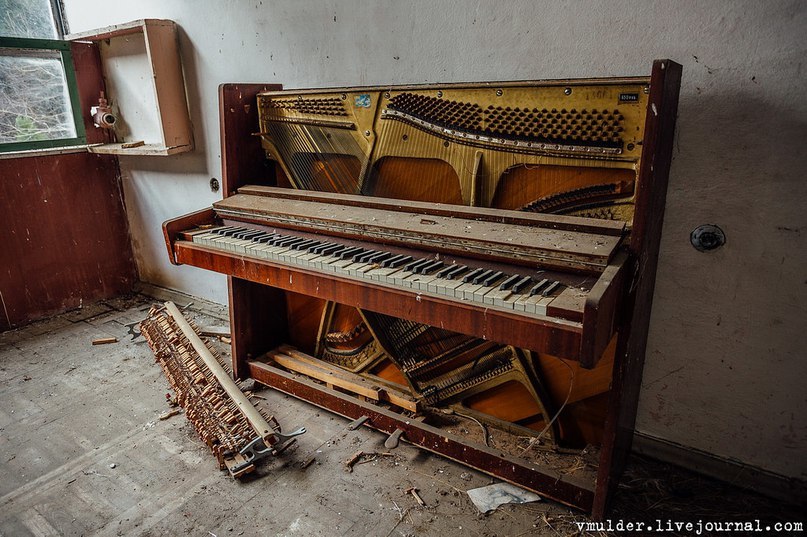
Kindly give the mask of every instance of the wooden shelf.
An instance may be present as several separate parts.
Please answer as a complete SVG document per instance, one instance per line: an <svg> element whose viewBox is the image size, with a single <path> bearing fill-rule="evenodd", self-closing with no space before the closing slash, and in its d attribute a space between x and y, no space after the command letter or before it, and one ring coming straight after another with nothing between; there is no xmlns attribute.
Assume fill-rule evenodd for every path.
<svg viewBox="0 0 807 537"><path fill-rule="evenodd" d="M110 143L90 146L86 149L91 153L102 154L128 155L145 156L166 156L186 152L192 150L192 146L184 146L168 147L158 144L145 144L140 146L127 148L122 147L125 143Z"/></svg>
<svg viewBox="0 0 807 537"><path fill-rule="evenodd" d="M107 98L120 115L114 131L117 142L89 147L90 152L108 154L166 156L193 150L193 141L178 43L176 23L161 19L142 19L99 29L67 35L67 40L92 42L98 47L105 81ZM139 141L145 142L138 147L124 148L122 144Z"/></svg>

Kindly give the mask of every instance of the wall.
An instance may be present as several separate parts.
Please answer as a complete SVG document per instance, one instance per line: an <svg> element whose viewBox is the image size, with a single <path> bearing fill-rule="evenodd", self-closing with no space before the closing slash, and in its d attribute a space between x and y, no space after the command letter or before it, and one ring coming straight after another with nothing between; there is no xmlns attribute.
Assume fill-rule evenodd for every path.
<svg viewBox="0 0 807 537"><path fill-rule="evenodd" d="M510 2L440 1L393 2L262 0L249 1L185 0L99 3L88 0L65 0L71 32L147 17L174 19L181 28L181 44L197 150L192 154L166 158L120 158L138 267L145 280L219 301L226 301L224 279L192 268L169 266L158 226L163 220L210 204L217 199L207 184L220 170L216 87L221 82L279 82L291 87L633 75L647 75L653 58L671 58L684 64L684 80L646 367L637 428L644 433L790 477L807 478L807 391L801 385L807 374L807 322L807 225L804 141L807 137L803 58L807 57L807 4L800 2L640 2L624 0L597 3L519 0ZM728 245L714 253L699 253L689 245L688 235L698 224L717 223L728 233Z"/></svg>
<svg viewBox="0 0 807 537"><path fill-rule="evenodd" d="M0 331L95 301L131 291L137 278L116 160L112 157L81 153L19 157L7 153L0 159L0 301ZM82 109L87 109L98 100L98 87L102 79L100 58L92 45L74 43L71 48L77 77L77 90ZM93 128L91 118L85 117L84 126L89 144L104 141L104 134Z"/></svg>
<svg viewBox="0 0 807 537"><path fill-rule="evenodd" d="M137 279L116 163L113 157L80 153L0 159L0 235L2 242L0 253L0 332L52 314L81 307L83 304L129 292Z"/></svg>

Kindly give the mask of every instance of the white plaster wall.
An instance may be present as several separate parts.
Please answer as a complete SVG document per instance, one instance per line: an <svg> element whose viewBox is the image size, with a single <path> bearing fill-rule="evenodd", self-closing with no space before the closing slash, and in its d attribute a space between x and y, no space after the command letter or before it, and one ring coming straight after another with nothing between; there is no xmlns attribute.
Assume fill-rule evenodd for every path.
<svg viewBox="0 0 807 537"><path fill-rule="evenodd" d="M495 80L648 74L652 58L671 58L685 65L682 93L644 384L637 427L640 431L789 476L807 478L807 350L807 181L804 151L807 117L804 59L807 55L807 3L798 1L658 1L616 0L607 2L426 0L405 2L265 0L244 1L190 0L91 1L65 0L70 30L76 32L144 17L174 19L181 28L181 45L197 148L193 154L159 158L120 158L139 269L144 280L222 302L226 300L224 278L192 268L169 266L160 231L161 221L208 205L216 199L207 182L220 173L216 86L224 82L281 82L287 87ZM704 222L719 224L728 234L728 244L716 253L698 253L687 243L690 230Z"/></svg>

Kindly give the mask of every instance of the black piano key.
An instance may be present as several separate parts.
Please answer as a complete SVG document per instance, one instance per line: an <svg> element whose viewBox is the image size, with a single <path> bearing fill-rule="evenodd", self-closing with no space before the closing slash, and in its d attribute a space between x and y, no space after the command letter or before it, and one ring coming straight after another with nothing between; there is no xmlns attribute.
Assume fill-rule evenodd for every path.
<svg viewBox="0 0 807 537"><path fill-rule="evenodd" d="M338 257L343 260L345 260L358 252L361 248L357 247L350 247L345 250L339 253Z"/></svg>
<svg viewBox="0 0 807 537"><path fill-rule="evenodd" d="M543 288L549 283L549 279L542 279L530 289L529 294L531 296L538 294L541 290Z"/></svg>
<svg viewBox="0 0 807 537"><path fill-rule="evenodd" d="M412 260L412 256L405 255L401 255L401 257L396 260L390 260L388 265L385 265L390 268L397 268L407 263Z"/></svg>
<svg viewBox="0 0 807 537"><path fill-rule="evenodd" d="M491 286L502 277L504 276L504 273L500 271L495 271L494 273L487 276L480 282L483 286L487 287Z"/></svg>
<svg viewBox="0 0 807 537"><path fill-rule="evenodd" d="M412 270L413 273L418 274L422 274L422 271L431 265L434 260L428 259L427 257L427 259Z"/></svg>
<svg viewBox="0 0 807 537"><path fill-rule="evenodd" d="M373 255L367 258L366 262L369 263L378 264L392 255L390 252L378 252Z"/></svg>
<svg viewBox="0 0 807 537"><path fill-rule="evenodd" d="M381 267L385 268L390 266L391 263L396 262L400 259L404 257L403 254L398 254L392 256L385 259L380 263Z"/></svg>
<svg viewBox="0 0 807 537"><path fill-rule="evenodd" d="M377 250L365 250L363 254L359 257L358 262L361 263L365 263L369 262L370 258L376 256L381 253Z"/></svg>
<svg viewBox="0 0 807 537"><path fill-rule="evenodd" d="M499 287L502 291L510 289L522 276L516 274L507 278Z"/></svg>
<svg viewBox="0 0 807 537"><path fill-rule="evenodd" d="M353 256L352 261L357 262L364 263L368 258L372 256L379 252L374 250L362 249Z"/></svg>
<svg viewBox="0 0 807 537"><path fill-rule="evenodd" d="M323 254L323 250L327 249L328 248L337 246L336 244L329 242L324 242L310 250L313 253L319 254Z"/></svg>
<svg viewBox="0 0 807 537"><path fill-rule="evenodd" d="M221 235L229 237L236 233L245 229L240 227L231 226L228 228L223 228L220 232Z"/></svg>
<svg viewBox="0 0 807 537"><path fill-rule="evenodd" d="M265 233L264 235L257 237L253 239L254 241L259 243L264 244L275 238L278 234L270 233Z"/></svg>
<svg viewBox="0 0 807 537"><path fill-rule="evenodd" d="M377 250L365 250L364 253L359 255L355 260L358 263L365 263L369 262L370 258L374 257L381 253Z"/></svg>
<svg viewBox="0 0 807 537"><path fill-rule="evenodd" d="M308 239L294 245L293 248L297 250L306 250L315 243L319 242L313 239Z"/></svg>
<svg viewBox="0 0 807 537"><path fill-rule="evenodd" d="M232 226L225 226L227 227L217 228L212 230L214 233L220 236L224 237L228 236L227 233L232 231L237 228L235 228Z"/></svg>
<svg viewBox="0 0 807 537"><path fill-rule="evenodd" d="M280 237L276 240L269 242L273 246L282 247L293 241L296 238L292 236L283 236L281 237Z"/></svg>
<svg viewBox="0 0 807 537"><path fill-rule="evenodd" d="M522 278L512 286L511 291L516 294L520 294L523 293L532 281L531 277L527 276Z"/></svg>
<svg viewBox="0 0 807 537"><path fill-rule="evenodd" d="M430 274L436 270L442 267L444 263L438 260L434 260L429 263L419 268L418 273L422 275Z"/></svg>
<svg viewBox="0 0 807 537"><path fill-rule="evenodd" d="M254 230L247 233L242 234L241 238L247 240L251 240L252 238L263 234L264 232L260 230Z"/></svg>
<svg viewBox="0 0 807 537"><path fill-rule="evenodd" d="M334 248L330 249L326 249L323 252L324 255L327 255L335 257L341 252L347 248L345 245L340 244L336 244Z"/></svg>
<svg viewBox="0 0 807 537"><path fill-rule="evenodd" d="M293 248L297 245L305 241L306 239L299 237L297 237L283 244L284 247L289 248Z"/></svg>
<svg viewBox="0 0 807 537"><path fill-rule="evenodd" d="M403 269L411 272L415 272L418 268L430 262L429 258L422 258L413 261L409 263L402 267Z"/></svg>
<svg viewBox="0 0 807 537"><path fill-rule="evenodd" d="M446 278L449 273L454 270L457 266L458 265L448 265L440 270L435 276L441 278Z"/></svg>
<svg viewBox="0 0 807 537"><path fill-rule="evenodd" d="M548 296L554 291L561 285L559 281L553 281L551 284L542 291L542 296Z"/></svg>
<svg viewBox="0 0 807 537"><path fill-rule="evenodd" d="M462 265L456 265L445 277L449 280L453 280L458 276L469 270L469 267Z"/></svg>
<svg viewBox="0 0 807 537"><path fill-rule="evenodd" d="M493 270L489 269L487 269L476 275L471 281L471 283L475 284L479 284L483 281L482 280L486 278L494 272Z"/></svg>
<svg viewBox="0 0 807 537"><path fill-rule="evenodd" d="M469 283L470 282L478 275L482 273L485 269L479 268L477 268L472 271L464 276L462 281L465 283Z"/></svg>

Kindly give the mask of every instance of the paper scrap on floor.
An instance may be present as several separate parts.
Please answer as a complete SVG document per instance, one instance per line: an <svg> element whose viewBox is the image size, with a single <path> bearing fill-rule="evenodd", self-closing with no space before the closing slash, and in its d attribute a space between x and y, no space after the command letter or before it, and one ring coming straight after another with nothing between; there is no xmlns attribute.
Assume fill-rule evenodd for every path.
<svg viewBox="0 0 807 537"><path fill-rule="evenodd" d="M527 503L541 500L541 497L534 493L515 486L508 483L499 483L470 490L466 492L479 511L486 514L496 509L503 504L512 503Z"/></svg>

